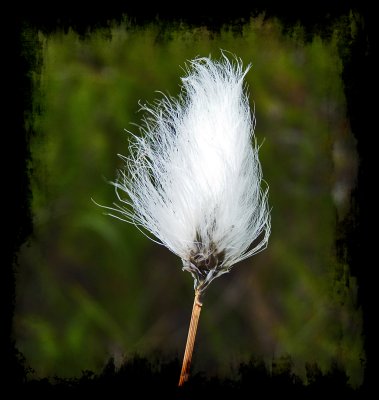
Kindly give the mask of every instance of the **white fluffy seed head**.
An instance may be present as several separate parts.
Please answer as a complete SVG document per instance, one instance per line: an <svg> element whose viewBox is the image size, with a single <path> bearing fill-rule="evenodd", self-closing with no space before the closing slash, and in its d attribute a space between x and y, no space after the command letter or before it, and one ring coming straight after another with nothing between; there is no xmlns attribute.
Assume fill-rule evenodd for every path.
<svg viewBox="0 0 379 400"><path fill-rule="evenodd" d="M250 66L244 70L240 59L234 58L231 62L223 53L220 61L215 61L210 58L195 58L186 67L186 76L182 78L182 91L178 99L166 96L152 105L141 105L146 114L140 127L140 136L132 135L129 157L121 156L126 164L126 169L120 171L117 181L113 182L119 202L109 209L116 212L109 215L122 219L150 232L160 242L183 260L183 269L191 273L195 281L195 289L203 291L213 279L228 271L234 264L266 248L270 232L270 214L267 202L268 189L261 189L262 175L254 133L255 119L251 112L243 80Z"/></svg>

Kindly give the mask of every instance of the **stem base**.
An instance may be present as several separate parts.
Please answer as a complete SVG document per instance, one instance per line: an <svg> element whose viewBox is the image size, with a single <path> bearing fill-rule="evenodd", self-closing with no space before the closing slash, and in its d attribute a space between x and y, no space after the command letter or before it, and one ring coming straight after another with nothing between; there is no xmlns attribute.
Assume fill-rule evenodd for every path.
<svg viewBox="0 0 379 400"><path fill-rule="evenodd" d="M202 304L200 301L200 292L196 289L190 324L187 339L183 360L182 368L178 385L179 387L183 385L188 379L189 373L192 357L196 335Z"/></svg>

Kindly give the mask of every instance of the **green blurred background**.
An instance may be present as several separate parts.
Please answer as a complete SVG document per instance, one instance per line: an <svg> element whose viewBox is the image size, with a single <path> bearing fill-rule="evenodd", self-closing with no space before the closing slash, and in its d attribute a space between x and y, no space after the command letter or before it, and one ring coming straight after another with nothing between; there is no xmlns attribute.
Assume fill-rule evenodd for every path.
<svg viewBox="0 0 379 400"><path fill-rule="evenodd" d="M305 45L300 29L285 37L278 22L257 17L245 24L241 36L226 27L218 36L204 28L180 28L162 33L157 24L138 29L126 22L111 28L111 37L100 30L82 40L74 32L39 35L43 46L42 76L36 76L35 102L43 111L31 121L37 134L31 140L31 172L34 233L20 250L14 328L17 345L34 371L34 376L78 376L85 368L98 372L112 355L118 363L136 353L151 356L182 358L193 300L192 276L181 270L181 261L165 248L146 239L135 227L106 216L90 199L109 206L115 199L114 191L107 181L115 178L117 168L123 166L116 153L128 154L128 135L123 129L138 131L131 123L140 122L138 100L151 101L161 96L156 90L177 95L185 61L199 55L220 58L220 49L226 49L242 58L245 65L252 61L253 67L247 76L251 101L255 103L258 143L263 143L260 154L264 177L270 186L270 204L272 208L272 233L267 250L235 266L232 272L214 281L205 295L194 357L194 368L210 374L230 375L238 363L256 355L267 361L290 354L293 360L295 372L304 377L306 362L318 362L325 372L334 360L346 369L353 386L361 383L363 354L361 313L356 303L356 283L347 266L337 262L335 247L336 223L348 212L350 192L354 185L357 163L354 140L349 129L340 74L342 66L337 51L338 29L326 43L317 37Z"/></svg>

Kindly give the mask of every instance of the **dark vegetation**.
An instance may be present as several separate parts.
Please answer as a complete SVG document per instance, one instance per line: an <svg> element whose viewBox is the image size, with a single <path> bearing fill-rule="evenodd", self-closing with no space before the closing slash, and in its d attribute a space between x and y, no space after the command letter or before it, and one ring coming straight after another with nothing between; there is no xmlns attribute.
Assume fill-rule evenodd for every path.
<svg viewBox="0 0 379 400"><path fill-rule="evenodd" d="M166 399L190 399L194 398L237 399L242 399L259 396L267 396L271 398L283 396L302 399L315 399L322 395L344 399L362 398L363 390L350 388L346 373L335 364L329 371L323 373L317 364L308 364L306 368L307 382L304 382L293 372L291 358L287 357L272 361L271 372L263 361L256 359L252 359L246 363L241 363L236 371L234 379L213 377L207 378L203 372L194 373L183 387L178 389L177 385L180 368L180 360L176 359L162 362L158 360L152 361L137 355L116 368L112 357L107 363L103 370L98 374L88 371L83 371L80 378L64 379L57 377L34 380L26 380L21 388L22 393L30 395L76 395L93 396L114 393L122 394L126 398L148 398L144 396L162 397Z"/></svg>

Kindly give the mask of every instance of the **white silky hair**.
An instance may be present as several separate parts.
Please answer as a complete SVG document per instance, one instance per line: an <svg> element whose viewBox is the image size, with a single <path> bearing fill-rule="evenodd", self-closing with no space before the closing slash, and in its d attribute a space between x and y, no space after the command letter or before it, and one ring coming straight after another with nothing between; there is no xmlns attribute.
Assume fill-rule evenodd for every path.
<svg viewBox="0 0 379 400"><path fill-rule="evenodd" d="M118 202L112 207L105 207L112 211L110 215L136 225L143 233L149 232L157 239L151 239L165 246L182 259L184 270L188 270L195 279L195 289L202 292L214 278L228 271L236 263L253 255L266 248L271 230L270 215L268 204L268 186L262 179L261 166L258 157L258 147L254 136L255 118L250 108L244 78L250 67L243 69L242 61L234 56L231 62L223 52L219 62L207 57L192 59L186 66L186 76L182 77L182 89L178 99L164 95L152 105L148 103L140 106L145 113L139 135L131 135L128 157L120 155L126 164L125 170L120 170L118 178L114 183Z"/></svg>

